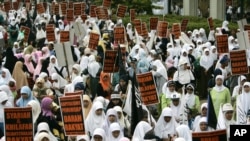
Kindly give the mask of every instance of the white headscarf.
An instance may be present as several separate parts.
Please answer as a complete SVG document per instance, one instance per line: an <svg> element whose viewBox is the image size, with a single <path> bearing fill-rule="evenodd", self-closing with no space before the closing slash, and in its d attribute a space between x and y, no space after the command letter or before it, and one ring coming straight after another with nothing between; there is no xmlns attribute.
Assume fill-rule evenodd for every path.
<svg viewBox="0 0 250 141"><path fill-rule="evenodd" d="M250 108L250 101L249 103L250 96L250 92L245 92L244 88L242 91L242 94L240 95L239 96L243 109L245 114L247 114L247 113ZM249 86L250 88L250 82L246 82L243 84L243 88L245 86Z"/></svg>
<svg viewBox="0 0 250 141"><path fill-rule="evenodd" d="M171 95L178 92L175 91L175 90L172 92L169 90L168 85L170 81L173 82L172 80L167 81L169 82L164 83L163 88L162 86L162 91L166 98L171 98Z"/></svg>
<svg viewBox="0 0 250 141"><path fill-rule="evenodd" d="M121 129L121 125L120 127L119 123L116 122L112 123L111 122L110 127L108 132L109 132L108 136L109 134L109 141L119 141L124 135L123 136L123 131ZM115 131L120 131L120 133L118 137L116 138L112 135L112 131L113 133Z"/></svg>
<svg viewBox="0 0 250 141"><path fill-rule="evenodd" d="M125 121L126 123L125 119L122 109L120 106L116 106L112 109L116 110L116 112L120 112L121 114L120 120L118 117L118 121L122 128L124 128L126 125Z"/></svg>
<svg viewBox="0 0 250 141"><path fill-rule="evenodd" d="M161 61L159 60L155 60L152 64L154 67L155 65L157 69L156 72L158 73L164 78L167 80L168 79L167 72L166 68L165 67Z"/></svg>
<svg viewBox="0 0 250 141"><path fill-rule="evenodd" d="M115 115L115 121L113 122L118 122L118 120L117 111L112 108L111 108L107 110L105 119L104 123L102 127L104 129L107 135L109 132L109 130L111 123L109 120L109 116L113 115L114 117Z"/></svg>
<svg viewBox="0 0 250 141"><path fill-rule="evenodd" d="M195 103L195 97L194 93L195 89L193 85L190 84L186 86L188 87L186 88L191 87L193 90L191 94L189 93L188 92L185 96L186 105L187 104L189 108L190 108L194 107Z"/></svg>
<svg viewBox="0 0 250 141"><path fill-rule="evenodd" d="M214 59L212 60L215 61L218 59L218 55L216 46L211 46L210 52L210 56ZM216 52L214 54L213 50L216 49Z"/></svg>
<svg viewBox="0 0 250 141"><path fill-rule="evenodd" d="M207 38L206 32L205 32L204 28L200 28L199 31L200 34L203 34L202 38L200 35L200 39L201 38L203 42L207 42L208 39Z"/></svg>
<svg viewBox="0 0 250 141"><path fill-rule="evenodd" d="M2 91L6 92L6 93L8 97L8 101L13 105L14 105L14 97L11 90L10 91L10 87L7 85L3 85L1 86L0 87L0 91Z"/></svg>
<svg viewBox="0 0 250 141"><path fill-rule="evenodd" d="M233 36L229 36L228 39L228 48L230 51L234 49L235 48L234 43L231 42L235 39L234 38Z"/></svg>
<svg viewBox="0 0 250 141"><path fill-rule="evenodd" d="M51 133L48 123L44 122L42 122L38 124L37 129L37 133L35 134L34 141L39 141L39 139L38 138L40 133L45 132L49 134L49 140L51 141L55 141L58 139Z"/></svg>
<svg viewBox="0 0 250 141"><path fill-rule="evenodd" d="M57 80L57 82L53 82L53 84L52 85L57 88L62 88L66 86L68 82L58 74L57 73L53 73L51 76L52 81L53 80Z"/></svg>
<svg viewBox="0 0 250 141"><path fill-rule="evenodd" d="M48 80L46 81L45 81L44 86L48 88L51 88L52 85L50 81ZM48 77L48 74L44 72L41 72L39 76L39 78L43 78L45 80L45 77Z"/></svg>
<svg viewBox="0 0 250 141"><path fill-rule="evenodd" d="M51 56L50 56L50 61L49 65L47 69L49 72L50 77L53 73L56 73L55 67L58 69L60 69L58 63L57 58L53 55ZM55 63L52 63L51 59L52 60L53 59L55 59Z"/></svg>
<svg viewBox="0 0 250 141"><path fill-rule="evenodd" d="M28 102L27 105L27 106L31 106L32 108L33 122L34 123L36 123L36 121L38 118L41 112L41 108L40 103L36 100L32 100Z"/></svg>
<svg viewBox="0 0 250 141"><path fill-rule="evenodd" d="M222 29L226 30L224 31L229 31L228 24L230 23L227 21L223 21L222 25Z"/></svg>
<svg viewBox="0 0 250 141"><path fill-rule="evenodd" d="M222 75L217 75L215 81L218 79L222 79L222 83L219 87L217 84L214 86L214 88L217 92L221 92L222 91L226 88L223 84L224 80L224 76Z"/></svg>
<svg viewBox="0 0 250 141"><path fill-rule="evenodd" d="M81 68L79 64L75 64L72 66L72 70L74 68L75 69L78 71L78 74L73 73L73 71L72 71L71 80L75 80L73 79L76 78L78 76L80 76L81 72Z"/></svg>
<svg viewBox="0 0 250 141"><path fill-rule="evenodd" d="M192 135L191 131L190 131L188 126L183 124L179 126L176 128L177 134L178 132L178 137L182 137L187 141L192 141Z"/></svg>
<svg viewBox="0 0 250 141"><path fill-rule="evenodd" d="M100 135L102 137L102 141L108 141L104 130L101 128L96 128L93 133L93 137L92 137L91 141L94 141L94 136L96 135Z"/></svg>
<svg viewBox="0 0 250 141"><path fill-rule="evenodd" d="M140 121L137 125L134 131L132 141L143 141L144 139L145 134L152 129L152 128L149 123L144 121Z"/></svg>
<svg viewBox="0 0 250 141"><path fill-rule="evenodd" d="M3 91L0 91L0 121L1 122L3 123L4 121L4 108L9 108L13 107L13 105L8 99L7 93ZM2 102L6 101L7 100L6 104L4 105L1 104Z"/></svg>
<svg viewBox="0 0 250 141"><path fill-rule="evenodd" d="M211 68L214 62L213 58L212 60L211 57L210 52L208 48L206 48L203 52L203 53L200 59L200 65L204 68L206 69L204 70L209 70L209 68ZM209 52L209 55L206 55L206 52Z"/></svg>
<svg viewBox="0 0 250 141"><path fill-rule="evenodd" d="M103 124L105 121L105 115L104 111L102 111L102 115L98 116L97 116L95 112L97 111L95 110L102 109L103 109L103 104L101 102L97 101L96 100L93 104L91 109L86 119L85 124L86 132L89 132L91 136L93 136L94 130L97 128L101 128ZM105 131L104 132L105 134Z"/></svg>
<svg viewBox="0 0 250 141"><path fill-rule="evenodd" d="M178 125L174 117L173 116L173 112L171 108L167 107L165 107L162 111L162 112L155 126L155 129L154 130L156 135L161 138L168 138L169 133L171 135L176 134L176 130L175 130ZM166 122L163 118L167 116L167 117L171 117L171 119L167 124Z"/></svg>
<svg viewBox="0 0 250 141"><path fill-rule="evenodd" d="M77 136L76 137L76 141L79 141L83 139L86 141L90 141L89 136L87 135L79 135Z"/></svg>
<svg viewBox="0 0 250 141"><path fill-rule="evenodd" d="M100 68L100 66L98 62L97 63L94 55L90 55L89 58L88 70L89 74L93 77L97 77L96 76Z"/></svg>
<svg viewBox="0 0 250 141"><path fill-rule="evenodd" d="M0 78L0 84L4 85L2 84L4 84L8 85L9 81L14 79L12 78L11 74L8 69L4 68L2 68L2 72L5 72L5 77L4 79L1 75Z"/></svg>

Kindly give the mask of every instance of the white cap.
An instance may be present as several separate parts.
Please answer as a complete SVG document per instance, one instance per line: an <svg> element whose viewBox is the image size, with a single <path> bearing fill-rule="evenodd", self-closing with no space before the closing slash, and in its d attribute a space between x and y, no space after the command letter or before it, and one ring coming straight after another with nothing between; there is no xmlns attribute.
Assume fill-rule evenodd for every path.
<svg viewBox="0 0 250 141"><path fill-rule="evenodd" d="M176 93L172 93L174 94L171 94L171 99L179 99L181 97L180 94Z"/></svg>
<svg viewBox="0 0 250 141"><path fill-rule="evenodd" d="M179 66L183 65L187 63L188 63L186 59L180 59L179 62Z"/></svg>
<svg viewBox="0 0 250 141"><path fill-rule="evenodd" d="M120 94L111 94L111 99L121 99L121 98Z"/></svg>
<svg viewBox="0 0 250 141"><path fill-rule="evenodd" d="M229 103L227 103L223 105L222 110L224 112L229 111L233 111L233 108L231 104Z"/></svg>

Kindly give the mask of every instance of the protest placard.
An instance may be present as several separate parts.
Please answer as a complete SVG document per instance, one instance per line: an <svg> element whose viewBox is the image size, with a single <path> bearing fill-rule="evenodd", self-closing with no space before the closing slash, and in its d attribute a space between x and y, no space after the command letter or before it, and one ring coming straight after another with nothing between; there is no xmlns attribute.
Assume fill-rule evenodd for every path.
<svg viewBox="0 0 250 141"><path fill-rule="evenodd" d="M67 13L66 17L68 21L74 21L74 9L67 9Z"/></svg>
<svg viewBox="0 0 250 141"><path fill-rule="evenodd" d="M37 8L37 12L38 14L42 14L45 13L45 9L42 3L38 3L36 7Z"/></svg>
<svg viewBox="0 0 250 141"><path fill-rule="evenodd" d="M124 27L115 27L114 30L114 43L123 44L125 43L125 31Z"/></svg>
<svg viewBox="0 0 250 141"><path fill-rule="evenodd" d="M166 21L158 21L157 28L157 36L164 38L167 36L168 24Z"/></svg>
<svg viewBox="0 0 250 141"><path fill-rule="evenodd" d="M250 30L250 24L246 24L248 25L244 25L244 29L245 31Z"/></svg>
<svg viewBox="0 0 250 141"><path fill-rule="evenodd" d="M222 34L224 35L217 35L216 37L217 49L218 53L228 53L229 52L228 45L228 35L226 34Z"/></svg>
<svg viewBox="0 0 250 141"><path fill-rule="evenodd" d="M156 30L157 28L157 26L159 18L157 17L151 17L150 20L150 27L149 25L150 29L151 30Z"/></svg>
<svg viewBox="0 0 250 141"><path fill-rule="evenodd" d="M208 17L210 18L207 18L208 24L210 31L213 30L214 30L214 25L212 17Z"/></svg>
<svg viewBox="0 0 250 141"><path fill-rule="evenodd" d="M55 40L55 34L54 27L48 27L47 25L46 30L46 35L48 42L54 42Z"/></svg>
<svg viewBox="0 0 250 141"><path fill-rule="evenodd" d="M23 140L28 141L33 141L34 135L33 119L32 114L32 107L18 108L14 107L16 108L4 108L4 122L5 136L5 140L8 141L19 141Z"/></svg>
<svg viewBox="0 0 250 141"><path fill-rule="evenodd" d="M111 6L111 0L103 0L102 6L108 8Z"/></svg>
<svg viewBox="0 0 250 141"><path fill-rule="evenodd" d="M69 36L69 31L60 31L60 42L64 43L62 42L68 42L70 37L69 38L70 34Z"/></svg>
<svg viewBox="0 0 250 141"><path fill-rule="evenodd" d="M95 7L96 8L98 7L95 5L91 5L90 8L90 17L96 17Z"/></svg>
<svg viewBox="0 0 250 141"><path fill-rule="evenodd" d="M133 23L133 21L136 17L136 10L134 9L130 9L130 22Z"/></svg>
<svg viewBox="0 0 250 141"><path fill-rule="evenodd" d="M55 15L59 15L60 13L60 5L59 4L55 4L54 7L54 13Z"/></svg>
<svg viewBox="0 0 250 141"><path fill-rule="evenodd" d="M235 75L239 75L248 74L249 72L247 61L247 59L246 50L239 50L235 51L230 51L230 61L232 69L232 74Z"/></svg>
<svg viewBox="0 0 250 141"><path fill-rule="evenodd" d="M118 64L116 62L118 58L117 53L117 51L115 50L106 50L105 52L105 56L103 62L103 72L107 73L111 73L118 72L119 68Z"/></svg>
<svg viewBox="0 0 250 141"><path fill-rule="evenodd" d="M64 15L68 14L67 13L67 3L60 3L61 14Z"/></svg>
<svg viewBox="0 0 250 141"><path fill-rule="evenodd" d="M74 16L80 16L82 13L82 3L75 3L73 4L74 8Z"/></svg>
<svg viewBox="0 0 250 141"><path fill-rule="evenodd" d="M68 96L81 95L85 94L84 93L84 91L82 90L78 91L72 92L65 92L65 94L63 95Z"/></svg>
<svg viewBox="0 0 250 141"><path fill-rule="evenodd" d="M84 2L81 3L82 7L82 14L81 12L82 15L85 14L86 7L86 3Z"/></svg>
<svg viewBox="0 0 250 141"><path fill-rule="evenodd" d="M133 21L134 27L139 35L141 35L141 31L142 33L141 28L141 20L139 19L134 19Z"/></svg>
<svg viewBox="0 0 250 141"><path fill-rule="evenodd" d="M95 9L97 18L101 20L105 20L109 19L108 10L106 7L98 7Z"/></svg>
<svg viewBox="0 0 250 141"><path fill-rule="evenodd" d="M17 1L12 3L13 9L17 11L19 7L19 3Z"/></svg>
<svg viewBox="0 0 250 141"><path fill-rule="evenodd" d="M142 22L141 27L141 36L146 39L147 37L148 39L148 33L147 26L146 22Z"/></svg>
<svg viewBox="0 0 250 141"><path fill-rule="evenodd" d="M139 86L140 93L142 102L147 106L149 105L158 104L159 102L159 98L158 96L156 87L153 75L152 76L152 72L147 72L149 73L138 74L136 75L138 84Z"/></svg>
<svg viewBox="0 0 250 141"><path fill-rule="evenodd" d="M82 110L83 104L81 95L76 95L74 96L69 96L59 97L59 101L61 108L61 113L64 126L65 135L68 136L84 135L85 133L84 121L83 108Z"/></svg>
<svg viewBox="0 0 250 141"><path fill-rule="evenodd" d="M25 26L21 26L20 29L20 31L24 31L24 41L27 42L28 42L28 40L30 32L30 28L29 28Z"/></svg>
<svg viewBox="0 0 250 141"><path fill-rule="evenodd" d="M175 39L179 39L179 38L181 35L181 28L179 23L173 23L172 28L172 32L171 32L174 36Z"/></svg>
<svg viewBox="0 0 250 141"><path fill-rule="evenodd" d="M68 7L69 9L73 9L74 7L73 3L74 5L74 2L73 1L69 1L68 3Z"/></svg>
<svg viewBox="0 0 250 141"><path fill-rule="evenodd" d="M116 17L123 18L124 18L127 11L127 6L123 5L120 5L119 3L116 14L118 16Z"/></svg>
<svg viewBox="0 0 250 141"><path fill-rule="evenodd" d="M88 48L90 48L96 50L99 42L99 37L100 35L96 33L91 32L90 34L90 38Z"/></svg>
<svg viewBox="0 0 250 141"><path fill-rule="evenodd" d="M184 32L186 31L189 20L187 19L183 19L181 23L181 31Z"/></svg>

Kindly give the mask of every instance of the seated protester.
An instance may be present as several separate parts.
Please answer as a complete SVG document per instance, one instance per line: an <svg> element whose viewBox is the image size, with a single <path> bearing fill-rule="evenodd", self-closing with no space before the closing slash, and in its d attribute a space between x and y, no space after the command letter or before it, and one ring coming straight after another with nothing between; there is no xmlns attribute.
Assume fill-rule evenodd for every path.
<svg viewBox="0 0 250 141"><path fill-rule="evenodd" d="M44 133L50 134L49 135L49 140L52 141L56 141L59 139L55 137L52 133L49 127L48 123L44 122L42 122L38 124L37 131L34 137L34 141L39 141L39 134Z"/></svg>
<svg viewBox="0 0 250 141"><path fill-rule="evenodd" d="M162 90L163 93L161 97L161 109L164 109L165 107L169 107L171 103L171 95L177 93L175 90L175 86L176 86L174 81L171 80L167 82L163 85ZM161 113L161 110L160 111Z"/></svg>
<svg viewBox="0 0 250 141"><path fill-rule="evenodd" d="M201 117L198 122L195 130L193 131L196 132L200 132L213 131L214 129L208 126L207 119L207 117Z"/></svg>
<svg viewBox="0 0 250 141"><path fill-rule="evenodd" d="M21 92L21 96L16 102L16 106L19 107L26 107L26 106L28 103L29 102L32 100L38 100L34 97L33 97L31 89L27 86L23 86L21 89L20 94Z"/></svg>
<svg viewBox="0 0 250 141"><path fill-rule="evenodd" d="M184 124L181 125L177 127L176 126L177 136L180 137L181 137L185 139L185 141L192 141L192 135L191 131L190 131L188 126Z"/></svg>
<svg viewBox="0 0 250 141"><path fill-rule="evenodd" d="M43 78L44 80L44 86L48 88L51 88L52 86L51 82L48 80L48 74L44 72L42 72L39 74L39 78Z"/></svg>
<svg viewBox="0 0 250 141"><path fill-rule="evenodd" d="M105 120L102 126L102 127L105 131L108 136L108 134L109 128L112 123L118 122L118 118L116 110L115 111L112 107L111 109L108 109L106 115Z"/></svg>
<svg viewBox="0 0 250 141"><path fill-rule="evenodd" d="M197 115L200 107L200 101L198 96L194 94L195 90L195 88L194 84L191 83L187 85L186 90L187 92L185 96L185 100L186 104L185 105L189 108L187 109L191 110L192 116L191 114L192 118Z"/></svg>
<svg viewBox="0 0 250 141"><path fill-rule="evenodd" d="M91 141L109 141L107 139L107 135L106 135L104 130L101 128L96 128L93 133L93 139L92 137Z"/></svg>
<svg viewBox="0 0 250 141"><path fill-rule="evenodd" d="M61 96L63 95L65 86L66 86L68 82L58 74L57 73L53 73L51 77L52 82L53 80L52 86L52 90L54 90L56 95L60 97Z"/></svg>
<svg viewBox="0 0 250 141"><path fill-rule="evenodd" d="M127 117L127 116L124 115L123 112L122 108L120 106L116 106L112 109L116 110L118 118L118 122L123 130L125 138L126 137L130 137L130 126L131 128L130 124L131 125Z"/></svg>
<svg viewBox="0 0 250 141"><path fill-rule="evenodd" d="M41 112L41 107L39 102L35 100L32 100L27 103L27 107L32 107L32 116L33 120L34 128L36 131L37 125L37 120Z"/></svg>
<svg viewBox="0 0 250 141"><path fill-rule="evenodd" d="M123 132L119 123L115 122L113 123L111 123L109 129L108 133L109 132L107 135L108 135L108 140L111 141L118 141L124 136L123 133Z"/></svg>
<svg viewBox="0 0 250 141"><path fill-rule="evenodd" d="M70 92L74 92L75 90L75 85L80 82L83 83L83 78L80 76L76 76L72 81L72 82L66 85L64 89L64 93Z"/></svg>
<svg viewBox="0 0 250 141"><path fill-rule="evenodd" d="M112 95L111 93L111 98L109 103L107 107L107 110L116 106L118 106L122 107L123 101L122 103L121 96L121 95L116 93L115 91Z"/></svg>
<svg viewBox="0 0 250 141"><path fill-rule="evenodd" d="M8 102L8 97L6 92L2 91L0 93L0 132L3 132L4 134L4 108L9 108L13 107L13 106L9 100Z"/></svg>
<svg viewBox="0 0 250 141"><path fill-rule="evenodd" d="M187 66L188 64L187 59L180 59L178 66L178 69L174 74L173 80L176 84L176 90L178 91L185 85L190 84L188 83L192 83L196 80L195 79L191 70L187 68L189 67Z"/></svg>
<svg viewBox="0 0 250 141"><path fill-rule="evenodd" d="M165 107L162 112L155 126L154 131L156 135L157 136L162 139L164 140L165 139L169 139L169 136L172 137L177 134L175 129L179 126L175 119L174 118L172 109L168 107Z"/></svg>
<svg viewBox="0 0 250 141"><path fill-rule="evenodd" d="M54 115L53 110L54 105L53 104L53 100L51 98L47 97L46 97L42 99L41 103L41 107L42 111L38 120L38 123L45 122L49 125L50 132L51 131L52 131L54 136L58 137L56 138L64 139L64 137L63 132L61 132L63 128L59 125L59 121L56 120L56 116Z"/></svg>
<svg viewBox="0 0 250 141"><path fill-rule="evenodd" d="M126 95L128 84L128 76L127 75L124 75L120 76L119 84L116 85L114 89L114 91L117 91L120 95L121 93L121 97L122 101L125 101L126 99L127 93Z"/></svg>
<svg viewBox="0 0 250 141"><path fill-rule="evenodd" d="M90 141L89 137L87 136L89 135L79 135L77 136L76 137L76 141Z"/></svg>
<svg viewBox="0 0 250 141"><path fill-rule="evenodd" d="M37 78L35 82L35 84L32 91L33 92L33 96L37 98L39 101L40 103L42 99L47 96L47 95L46 91L50 88L45 87L44 83L45 83L43 78Z"/></svg>
<svg viewBox="0 0 250 141"><path fill-rule="evenodd" d="M100 75L100 79L98 84L97 85L97 89L96 93L97 91L97 96L101 96L107 99L110 99L110 96L113 90L112 89L112 85L110 79L110 75L108 73L104 73L103 70Z"/></svg>
<svg viewBox="0 0 250 141"><path fill-rule="evenodd" d="M194 131L198 125L199 124L197 124L202 117L207 117L207 113L208 105L207 103L203 103L201 106L200 113L200 115L197 115L194 120L192 127L193 132Z"/></svg>

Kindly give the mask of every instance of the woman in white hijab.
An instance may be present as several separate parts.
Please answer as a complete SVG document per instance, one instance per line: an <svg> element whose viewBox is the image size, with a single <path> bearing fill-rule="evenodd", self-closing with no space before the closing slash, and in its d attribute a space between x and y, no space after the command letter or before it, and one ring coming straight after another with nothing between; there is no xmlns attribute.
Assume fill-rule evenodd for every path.
<svg viewBox="0 0 250 141"><path fill-rule="evenodd" d="M50 88L51 88L52 84L51 83L48 79L48 74L44 72L41 72L39 76L39 78L43 78L45 83L44 84L45 87Z"/></svg>
<svg viewBox="0 0 250 141"><path fill-rule="evenodd" d="M229 36L228 39L228 47L229 51L231 51L235 49L235 47L234 40L235 40L233 36Z"/></svg>
<svg viewBox="0 0 250 141"><path fill-rule="evenodd" d="M190 66L191 66L188 56L188 51L187 50L183 48L181 51L180 57L175 57L174 61L175 61L174 65L177 69L180 61L181 60L185 59L187 61L187 65ZM187 46L187 45L188 44L184 45Z"/></svg>
<svg viewBox="0 0 250 141"><path fill-rule="evenodd" d="M216 46L211 46L210 53L211 56L214 62L214 66L215 64L218 59L218 54Z"/></svg>
<svg viewBox="0 0 250 141"><path fill-rule="evenodd" d="M32 100L28 102L27 105L28 107L32 107L32 114L33 120L33 124L35 124L41 112L41 108L40 103L36 100Z"/></svg>
<svg viewBox="0 0 250 141"><path fill-rule="evenodd" d="M173 112L171 108L167 107L165 108L164 108L155 126L154 131L157 137L158 136L160 138L164 139L168 139L170 134L171 137L172 136L176 134L176 130L175 130L178 125L176 121L173 116Z"/></svg>
<svg viewBox="0 0 250 141"><path fill-rule="evenodd" d="M126 31L128 35L130 40L133 40L134 38L133 34L132 25L131 23L128 23L126 27Z"/></svg>
<svg viewBox="0 0 250 141"><path fill-rule="evenodd" d="M186 88L187 93L185 95L185 99L184 97L186 104L184 104L188 106L188 109L189 107L192 111L193 112L198 112L200 107L200 101L198 96L194 94L195 90L195 88L193 84L191 83L187 85Z"/></svg>
<svg viewBox="0 0 250 141"><path fill-rule="evenodd" d="M169 107L171 103L171 96L172 94L176 94L179 93L175 91L175 82L171 80L167 81L169 82L164 83L163 88L162 86L162 91L163 95L161 97L161 109L164 109L165 107Z"/></svg>
<svg viewBox="0 0 250 141"><path fill-rule="evenodd" d="M140 121L137 125L135 129L133 134L132 141L143 141L144 139L145 134L151 130L152 130L152 128L148 122L144 121Z"/></svg>
<svg viewBox="0 0 250 141"><path fill-rule="evenodd" d="M96 128L93 133L93 137L92 137L91 141L110 141L108 140L107 139L107 135L106 135L104 130L101 128Z"/></svg>
<svg viewBox="0 0 250 141"><path fill-rule="evenodd" d="M214 129L208 126L207 119L207 117L201 117L198 122L197 126L194 131L195 132L202 132L209 131L213 131Z"/></svg>
<svg viewBox="0 0 250 141"><path fill-rule="evenodd" d="M192 134L188 126L183 124L179 126L176 128L176 129L178 137L182 137L183 138L187 141L192 141Z"/></svg>
<svg viewBox="0 0 250 141"><path fill-rule="evenodd" d="M130 129L130 124L129 120L125 117L124 116L122 108L120 106L116 106L112 109L116 110L118 118L118 121L122 129L126 128L129 129Z"/></svg>
<svg viewBox="0 0 250 141"><path fill-rule="evenodd" d="M87 29L87 33L83 39L83 47L88 47L90 36L91 29Z"/></svg>
<svg viewBox="0 0 250 141"><path fill-rule="evenodd" d="M7 85L3 85L1 86L0 87L0 91L2 91L6 92L6 93L8 97L8 101L13 105L14 105L14 96L11 90L10 91L10 87Z"/></svg>
<svg viewBox="0 0 250 141"><path fill-rule="evenodd" d="M198 126L198 123L200 119L207 116L208 103L207 105L207 103L203 103L200 108L200 115L197 115L194 120L192 127L192 130L195 131Z"/></svg>
<svg viewBox="0 0 250 141"><path fill-rule="evenodd" d="M76 141L90 141L89 136L87 135L80 135L76 136Z"/></svg>
<svg viewBox="0 0 250 141"><path fill-rule="evenodd" d="M243 91L243 85L247 80L246 76L242 75L241 74L238 78L238 81L237 86L234 87L232 95L232 100L235 100L237 96L241 94Z"/></svg>
<svg viewBox="0 0 250 141"><path fill-rule="evenodd" d="M222 34L230 34L230 31L228 27L229 22L227 21L223 21L221 30Z"/></svg>
<svg viewBox="0 0 250 141"><path fill-rule="evenodd" d="M245 82L243 85L243 87L242 94L238 95L237 100L239 97L239 101L242 106L242 108L244 111L245 115L247 115L247 113L250 108L250 101L249 103L250 95L250 82Z"/></svg>
<svg viewBox="0 0 250 141"><path fill-rule="evenodd" d="M206 33L204 29L205 28L200 28L199 30L200 40L201 38L203 43L204 41L204 43L208 41Z"/></svg>
<svg viewBox="0 0 250 141"><path fill-rule="evenodd" d="M59 28L55 28L55 32L54 30L55 34L55 37L56 43L60 43L60 29Z"/></svg>
<svg viewBox="0 0 250 141"><path fill-rule="evenodd" d="M91 109L86 119L85 126L86 130L86 134L87 133L91 136L93 136L94 130L97 128L102 128L103 123L104 125L105 119L105 114L103 108L104 108L102 103L98 101L95 101L93 104ZM105 131L104 132L105 134Z"/></svg>
<svg viewBox="0 0 250 141"><path fill-rule="evenodd" d="M112 108L111 108L107 110L105 120L102 126L102 127L105 131L107 135L109 135L108 132L109 134L109 129L111 124L117 122L118 124L118 118L116 110L115 110Z"/></svg>
<svg viewBox="0 0 250 141"><path fill-rule="evenodd" d="M109 129L108 133L108 137L109 141L118 141L124 136L120 125L118 124L120 123L115 122L113 123L111 123Z"/></svg>
<svg viewBox="0 0 250 141"><path fill-rule="evenodd" d="M57 59L53 54L51 57L50 55L50 61L49 65L47 69L49 73L50 77L53 73L58 73L59 71L64 78L68 75L67 74L66 70L63 66L63 69L60 65L59 67Z"/></svg>
<svg viewBox="0 0 250 141"><path fill-rule="evenodd" d="M162 60L156 60L152 63L153 67L153 71L152 69L151 71L153 75L156 80L155 79L158 94L161 94L162 92L162 87L167 80L168 79L167 72L166 68L165 67L161 61Z"/></svg>
<svg viewBox="0 0 250 141"><path fill-rule="evenodd" d="M3 91L0 91L0 131L1 129L3 134L4 132L4 108L9 108L13 107L13 105L8 99L7 93Z"/></svg>
<svg viewBox="0 0 250 141"><path fill-rule="evenodd" d="M54 89L57 96L62 96L63 94L62 90L63 90L68 83L66 79L62 78L59 74L55 73L54 72L51 76L51 80L53 80L52 87L52 89Z"/></svg>
<svg viewBox="0 0 250 141"><path fill-rule="evenodd" d="M75 92L75 85L78 83L82 82L83 84L83 78L80 76L76 76L72 81L72 82L66 85L64 91L64 93L71 92ZM85 87L85 84L84 85Z"/></svg>
<svg viewBox="0 0 250 141"><path fill-rule="evenodd" d="M34 137L34 141L39 141L39 134L44 133L44 132L48 134L49 134L49 139L48 137L49 141L57 141L58 140L51 132L49 126L46 122L42 122L40 123L39 123L37 128L37 132Z"/></svg>
<svg viewBox="0 0 250 141"><path fill-rule="evenodd" d="M9 81L13 79L11 75L11 74L8 69L4 68L1 69L2 72L0 78L0 85L8 85Z"/></svg>

